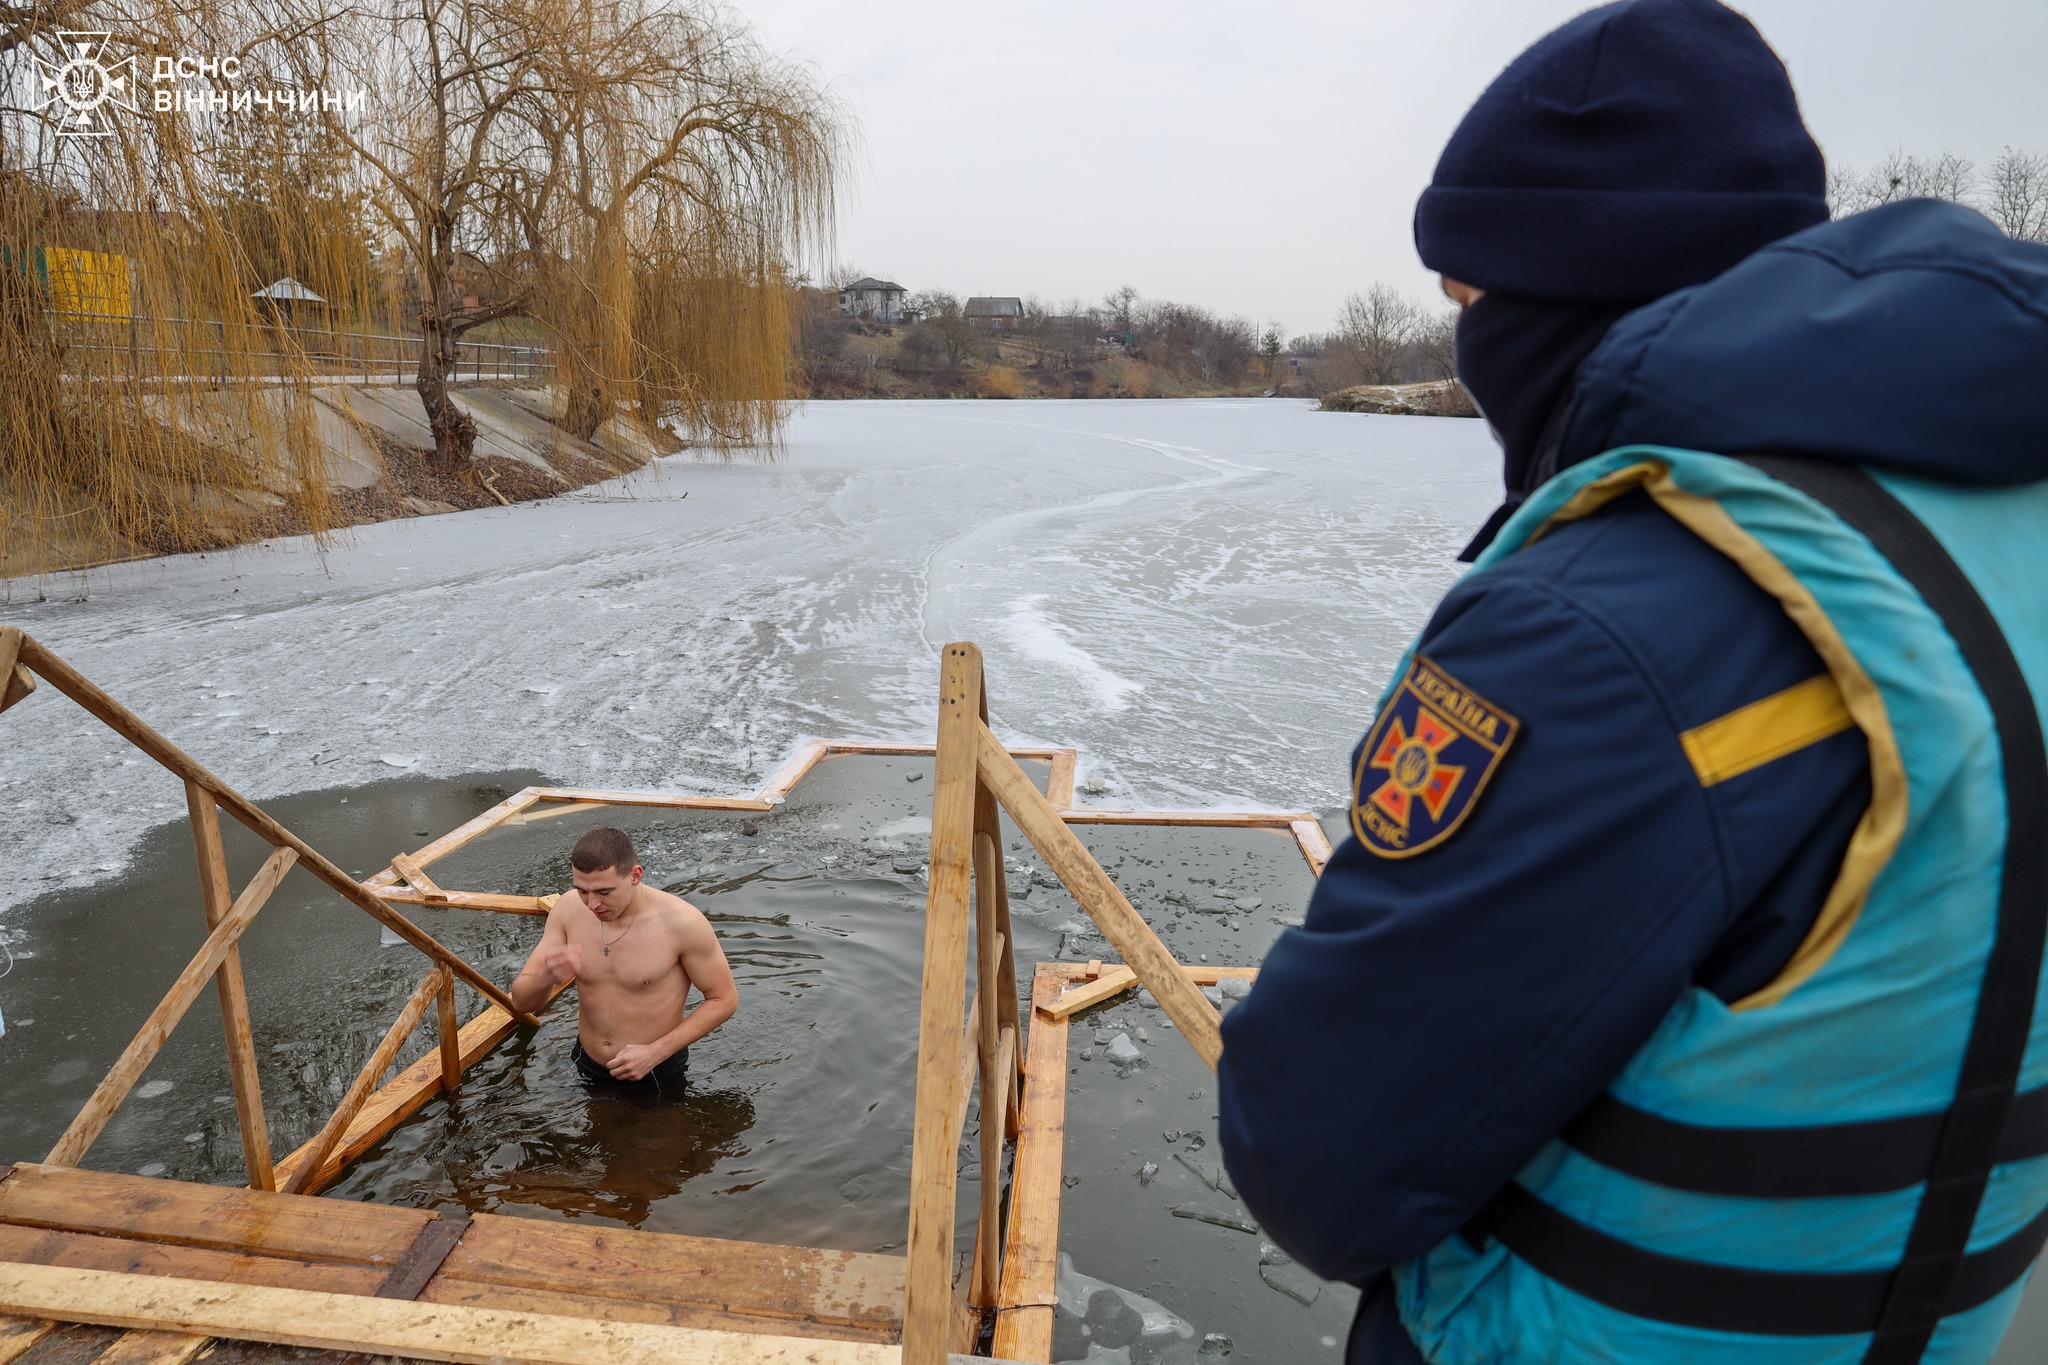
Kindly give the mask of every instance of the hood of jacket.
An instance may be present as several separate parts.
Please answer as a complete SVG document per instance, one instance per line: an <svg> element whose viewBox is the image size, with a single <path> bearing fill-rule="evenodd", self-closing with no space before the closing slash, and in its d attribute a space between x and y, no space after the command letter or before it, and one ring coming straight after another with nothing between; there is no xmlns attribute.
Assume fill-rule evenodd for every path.
<svg viewBox="0 0 2048 1365"><path fill-rule="evenodd" d="M1845 460L1981 487L2048 480L2048 246L2011 240L1983 216L1951 203L1910 199L1808 229L1764 248L1708 283L1674 293L1621 319L1581 368L1550 459L1552 472L1625 444L1657 444L1724 454L1774 454Z"/></svg>

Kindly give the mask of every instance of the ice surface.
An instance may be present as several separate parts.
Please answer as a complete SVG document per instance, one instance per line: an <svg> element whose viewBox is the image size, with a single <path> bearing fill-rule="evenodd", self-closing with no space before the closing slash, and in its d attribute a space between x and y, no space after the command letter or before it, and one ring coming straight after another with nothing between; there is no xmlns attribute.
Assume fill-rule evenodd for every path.
<svg viewBox="0 0 2048 1365"><path fill-rule="evenodd" d="M1132 1365L1194 1365L1199 1347L1194 1327L1153 1299L1079 1273L1066 1252L1058 1257L1057 1296L1052 1357L1055 1362L1126 1360Z"/></svg>
<svg viewBox="0 0 2048 1365"><path fill-rule="evenodd" d="M413 776L533 769L565 784L720 793L751 789L806 737L927 739L935 728L938 645L971 638L985 649L993 727L1006 738L1079 747L1091 797L1113 805L1318 807L1341 802L1347 758L1398 655L1458 570L1453 556L1497 501L1499 460L1482 422L1318 414L1305 401L1220 400L1195 402L813 403L796 417L775 461L670 459L643 473L554 500L354 528L325 549L302 537L226 553L143 560L56 579L0 583L0 619L29 630L205 764L256 799L394 776L382 755L417 755ZM0 910L123 858L144 829L184 813L178 785L48 688L0 720L0 842L12 860Z"/></svg>

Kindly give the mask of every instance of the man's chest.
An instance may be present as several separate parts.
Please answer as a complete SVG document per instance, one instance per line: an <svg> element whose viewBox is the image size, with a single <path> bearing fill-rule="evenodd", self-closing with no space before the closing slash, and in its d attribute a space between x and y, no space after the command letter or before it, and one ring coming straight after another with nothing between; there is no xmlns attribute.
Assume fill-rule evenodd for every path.
<svg viewBox="0 0 2048 1365"><path fill-rule="evenodd" d="M630 930L621 936L592 932L581 945L583 960L579 978L585 985L604 986L630 992L671 992L683 976L676 947L661 934L637 935Z"/></svg>

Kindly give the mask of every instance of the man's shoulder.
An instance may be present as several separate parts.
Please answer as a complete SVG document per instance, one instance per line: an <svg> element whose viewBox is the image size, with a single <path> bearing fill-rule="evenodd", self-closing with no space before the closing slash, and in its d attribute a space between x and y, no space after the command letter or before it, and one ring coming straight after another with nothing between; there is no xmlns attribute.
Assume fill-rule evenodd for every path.
<svg viewBox="0 0 2048 1365"><path fill-rule="evenodd" d="M1642 496L1632 494L1582 521L1565 524L1533 545L1464 580L1447 598L1424 638L1457 621L1470 649L1473 636L1498 636L1501 649L1513 650L1529 633L1518 628L1532 599L1549 601L1585 631L1605 637L1621 648L1662 696L1681 729L1705 723L1751 701L1805 681L1825 670L1811 644L1780 603L1748 576L1742 568Z"/></svg>
<svg viewBox="0 0 2048 1365"><path fill-rule="evenodd" d="M697 906L680 896L659 887L643 886L643 894L649 898L651 907L665 923L678 930L693 931L701 927L708 927L708 919Z"/></svg>

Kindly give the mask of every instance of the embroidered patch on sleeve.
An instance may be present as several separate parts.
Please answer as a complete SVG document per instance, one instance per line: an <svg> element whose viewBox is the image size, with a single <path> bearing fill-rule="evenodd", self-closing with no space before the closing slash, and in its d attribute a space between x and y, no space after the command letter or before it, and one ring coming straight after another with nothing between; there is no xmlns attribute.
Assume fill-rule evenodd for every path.
<svg viewBox="0 0 2048 1365"><path fill-rule="evenodd" d="M1370 851L1385 858L1404 858L1424 852L1449 838L1470 812L1519 731L1520 722L1418 655L1383 707L1359 755L1351 819L1354 835Z"/></svg>

